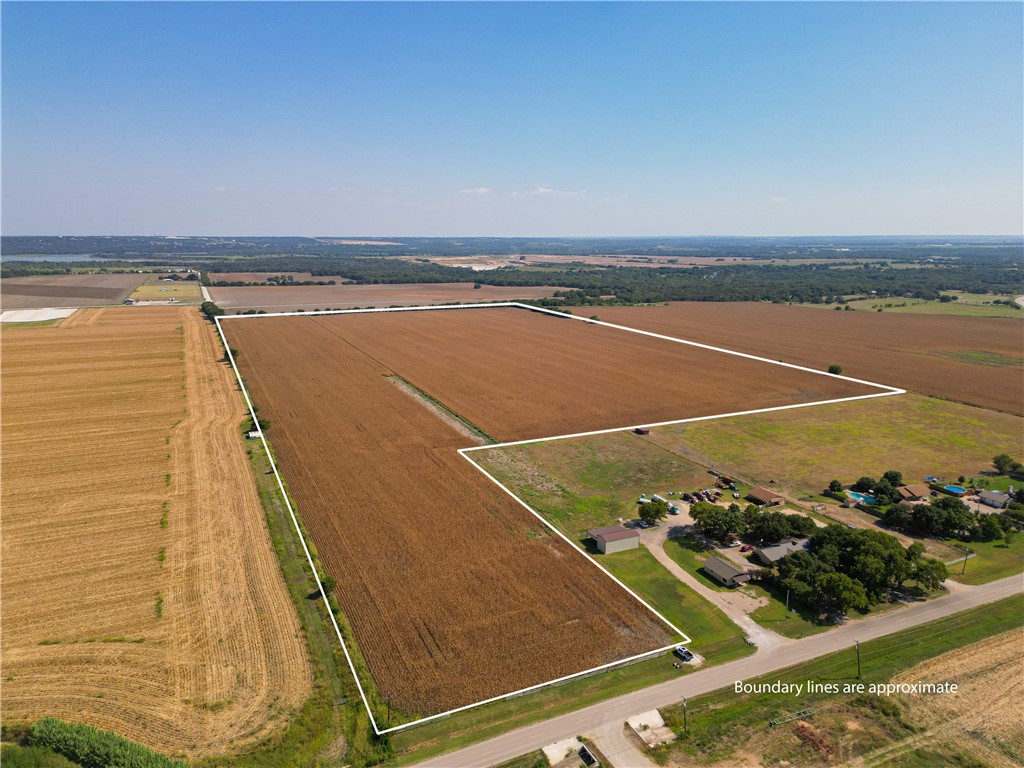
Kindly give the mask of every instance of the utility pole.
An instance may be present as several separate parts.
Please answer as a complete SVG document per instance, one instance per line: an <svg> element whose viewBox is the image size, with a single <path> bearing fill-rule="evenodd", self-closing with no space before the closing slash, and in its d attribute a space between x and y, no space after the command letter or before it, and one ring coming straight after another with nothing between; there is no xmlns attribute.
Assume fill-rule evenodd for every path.
<svg viewBox="0 0 1024 768"><path fill-rule="evenodd" d="M861 670L861 658L859 640L855 642L857 658L857 665L858 669L857 678L861 679L862 675Z"/></svg>
<svg viewBox="0 0 1024 768"><path fill-rule="evenodd" d="M684 733L688 734L688 704L687 699L683 696L682 701L684 720Z"/></svg>
<svg viewBox="0 0 1024 768"><path fill-rule="evenodd" d="M963 564L962 563L961 577L965 571L968 558L970 551L968 547L963 547L962 549L964 553Z"/></svg>

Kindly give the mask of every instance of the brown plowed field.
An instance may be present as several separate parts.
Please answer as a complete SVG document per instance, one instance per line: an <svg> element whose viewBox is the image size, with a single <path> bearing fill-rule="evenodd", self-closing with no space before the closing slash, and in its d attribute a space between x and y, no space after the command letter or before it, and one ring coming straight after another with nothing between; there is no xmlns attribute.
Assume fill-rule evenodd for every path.
<svg viewBox="0 0 1024 768"><path fill-rule="evenodd" d="M401 375L498 438L545 436L564 430L617 426L650 418L669 418L870 392L866 387L515 308L355 315L230 319L223 323L251 395L269 422L275 453L304 522L327 569L338 581L337 595L380 692L406 713L426 716L660 647L671 639L656 618L459 456L455 450L474 443L387 378Z"/></svg>
<svg viewBox="0 0 1024 768"><path fill-rule="evenodd" d="M502 442L769 407L880 392L876 388L584 322L516 308L316 316L310 321L369 354Z"/></svg>
<svg viewBox="0 0 1024 768"><path fill-rule="evenodd" d="M5 309L68 307L120 304L147 276L136 274L75 274L8 278L0 280L0 304Z"/></svg>
<svg viewBox="0 0 1024 768"><path fill-rule="evenodd" d="M974 364L954 359L958 353L991 353L1024 362L1022 351L1023 326L1020 320L865 312L841 312L758 303L681 302L651 307L613 307L596 309L602 320L823 369L832 363L841 364L846 375L896 386L923 394L1024 415L1024 377L1020 366Z"/></svg>
<svg viewBox="0 0 1024 768"><path fill-rule="evenodd" d="M92 723L167 752L198 756L235 750L281 726L310 693L310 672L298 623L280 574L238 428L244 416L230 370L222 364L213 328L194 311L175 308L121 308L79 311L73 323L3 334L3 443L2 640L4 677L2 700L5 721L29 720L47 715Z"/></svg>
<svg viewBox="0 0 1024 768"><path fill-rule="evenodd" d="M559 288L547 286L535 287L493 286L484 285L479 289L474 289L471 283L440 283L436 284L392 284L274 287L221 287L213 286L208 289L215 302L226 310L247 309L264 309L269 312L276 311L289 312L298 310L355 308L422 305L457 302L465 303L505 301L520 299L550 297ZM211 278L218 279L214 273Z"/></svg>

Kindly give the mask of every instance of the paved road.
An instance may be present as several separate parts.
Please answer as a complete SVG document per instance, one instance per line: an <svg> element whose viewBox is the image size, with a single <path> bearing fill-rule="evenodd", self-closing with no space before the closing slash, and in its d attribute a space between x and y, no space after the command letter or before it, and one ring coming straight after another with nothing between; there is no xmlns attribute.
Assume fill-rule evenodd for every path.
<svg viewBox="0 0 1024 768"><path fill-rule="evenodd" d="M750 679L839 650L852 647L854 641L865 641L890 634L1024 591L1024 577L1017 575L858 622L745 658L697 672L519 729L458 751L439 756L420 764L421 768L480 768L497 764L572 735L607 735L621 729L627 717L676 702L683 696L692 697L732 685L735 681ZM644 764L615 763L616 768L639 768Z"/></svg>

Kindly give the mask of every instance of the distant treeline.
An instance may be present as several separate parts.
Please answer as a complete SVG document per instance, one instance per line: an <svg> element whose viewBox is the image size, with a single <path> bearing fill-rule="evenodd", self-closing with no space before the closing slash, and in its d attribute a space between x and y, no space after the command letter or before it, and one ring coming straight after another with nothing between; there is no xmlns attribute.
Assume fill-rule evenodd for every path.
<svg viewBox="0 0 1024 768"><path fill-rule="evenodd" d="M524 270L513 266L479 272L431 263L382 258L324 257L291 255L251 257L244 260L161 258L136 263L185 266L204 271L204 282L216 281L216 273L240 270L274 273L307 272L314 276L343 277L357 284L458 282L505 286L558 286L568 289L538 303L548 305L602 305L612 303L647 303L679 300L702 301L762 301L828 303L849 295L895 296L934 299L944 290L961 290L978 293L1024 293L1024 272L1019 263L998 257L915 266L880 266L876 263L850 268L833 268L830 264L774 265L731 264L688 268L660 267L558 267ZM59 275L81 265L94 269L97 262L50 265L4 262L1 275L44 274L47 268ZM104 268L113 271L124 264L120 262L104 262Z"/></svg>
<svg viewBox="0 0 1024 768"><path fill-rule="evenodd" d="M507 238L239 237L185 237L7 236L0 238L0 250L6 256L30 254L89 255L144 257L152 255L273 255L294 254L318 256L449 256L543 254L566 256L606 255L715 258L738 257L769 260L800 258L831 259L880 259L900 261L922 261L930 259L1022 258L1024 243L1021 238L1003 237L944 238L940 237L707 237L591 238Z"/></svg>

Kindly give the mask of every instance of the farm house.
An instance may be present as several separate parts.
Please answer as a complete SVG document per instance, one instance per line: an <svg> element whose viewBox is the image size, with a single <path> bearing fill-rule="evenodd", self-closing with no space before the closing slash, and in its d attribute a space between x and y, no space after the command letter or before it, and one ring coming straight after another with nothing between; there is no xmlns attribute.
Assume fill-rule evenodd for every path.
<svg viewBox="0 0 1024 768"><path fill-rule="evenodd" d="M608 554L638 548L639 544L639 534L634 530L627 529L621 525L617 525L588 531L588 536L594 540L599 551L603 554Z"/></svg>
<svg viewBox="0 0 1024 768"><path fill-rule="evenodd" d="M770 566L787 556L801 550L806 550L808 546L808 539L789 539L772 546L755 548L754 555L766 565Z"/></svg>

